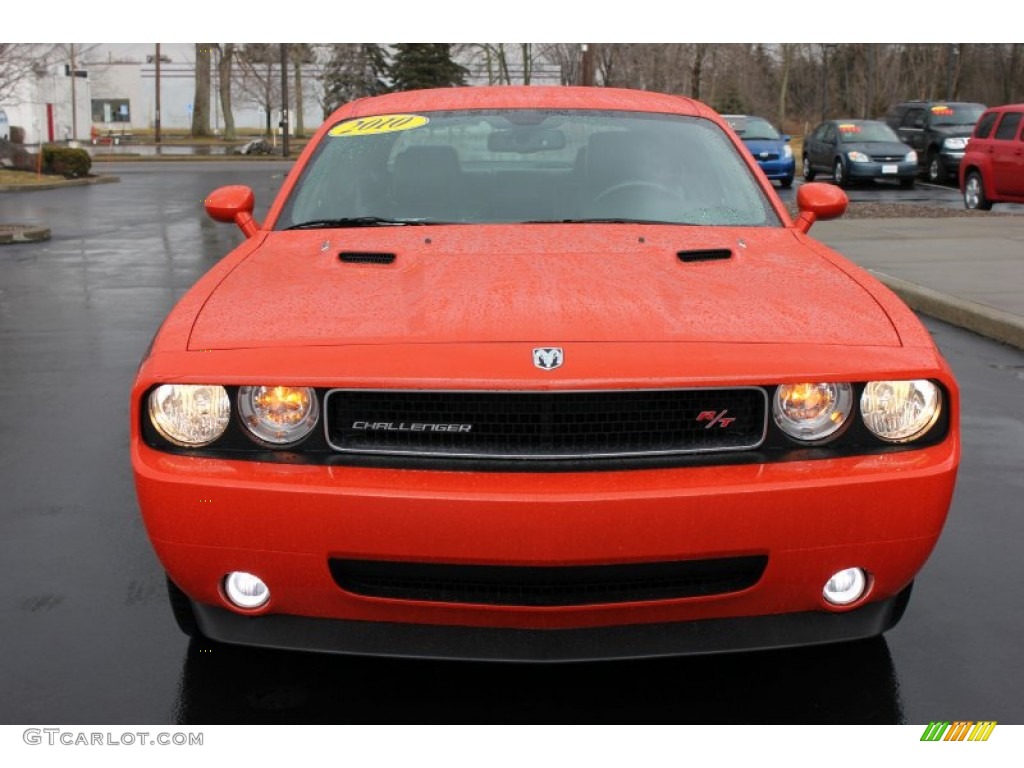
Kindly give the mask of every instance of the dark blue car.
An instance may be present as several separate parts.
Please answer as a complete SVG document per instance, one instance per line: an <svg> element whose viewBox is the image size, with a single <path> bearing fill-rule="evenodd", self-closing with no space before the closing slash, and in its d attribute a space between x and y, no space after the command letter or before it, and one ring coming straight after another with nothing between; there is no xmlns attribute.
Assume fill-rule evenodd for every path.
<svg viewBox="0 0 1024 768"><path fill-rule="evenodd" d="M761 117L742 115L722 115L742 140L768 178L779 181L782 188L789 188L792 184L795 173L795 160L789 143L790 137L779 133L770 122Z"/></svg>

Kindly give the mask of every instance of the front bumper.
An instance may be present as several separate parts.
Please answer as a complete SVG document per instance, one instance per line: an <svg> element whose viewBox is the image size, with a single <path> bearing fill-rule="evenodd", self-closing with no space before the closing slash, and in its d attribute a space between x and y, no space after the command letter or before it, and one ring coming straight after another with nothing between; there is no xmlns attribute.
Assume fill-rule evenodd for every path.
<svg viewBox="0 0 1024 768"><path fill-rule="evenodd" d="M954 484L958 450L955 434L938 445L913 451L809 461L586 473L476 473L241 462L161 453L133 439L133 463L143 517L156 552L168 573L197 606L201 626L211 637L231 642L298 648L296 637L309 630L309 649L362 653L384 642L378 631L396 637L394 654L437 655L441 650L414 651L419 638L436 638L436 646L466 628L457 656L479 658L612 658L626 654L634 641L639 655L704 652L853 639L884 631L895 620L880 607L905 590L932 551L945 519ZM538 566L576 566L744 556L767 556L767 567L756 585L728 594L598 605L541 606L461 604L364 596L341 590L329 571L330 558L429 563ZM846 612L825 605L820 592L833 572L855 565L872 574L868 604ZM256 612L232 613L220 587L225 574L236 569L257 574L270 585L271 602ZM733 641L731 620L754 622ZM527 650L504 650L510 642ZM504 632L515 640L493 640ZM858 615L874 616L861 625Z"/></svg>
<svg viewBox="0 0 1024 768"><path fill-rule="evenodd" d="M791 179L795 176L795 159L791 157L789 158L774 160L758 161L760 168L770 180Z"/></svg>
<svg viewBox="0 0 1024 768"><path fill-rule="evenodd" d="M885 163L872 162L851 162L847 165L849 178L857 180L900 180L915 179L918 172L917 164L913 162Z"/></svg>
<svg viewBox="0 0 1024 768"><path fill-rule="evenodd" d="M958 174L960 165L965 154L965 150L944 150L939 153L940 163L947 174L952 175Z"/></svg>
<svg viewBox="0 0 1024 768"><path fill-rule="evenodd" d="M843 614L813 612L745 618L558 630L503 629L336 620L289 616L245 617L213 606L195 605L197 620L205 636L219 642L293 650L434 659L516 662L553 662L613 660L773 649L864 639L880 634L899 622L909 599L912 584L895 596Z"/></svg>

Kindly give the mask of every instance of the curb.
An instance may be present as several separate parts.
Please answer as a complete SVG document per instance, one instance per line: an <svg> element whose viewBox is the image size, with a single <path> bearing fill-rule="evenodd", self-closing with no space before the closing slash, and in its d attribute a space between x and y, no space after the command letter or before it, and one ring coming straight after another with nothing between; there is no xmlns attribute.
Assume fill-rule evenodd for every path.
<svg viewBox="0 0 1024 768"><path fill-rule="evenodd" d="M4 225L0 223L0 245L34 242L49 240L51 236L51 232L49 228L35 225L15 224Z"/></svg>
<svg viewBox="0 0 1024 768"><path fill-rule="evenodd" d="M173 154L165 155L143 155L135 154L92 156L93 163L139 163L152 162L156 163L175 162L243 162L264 161L275 162L294 162L298 157L297 153L287 158L277 155L235 155L231 154L211 155L177 155Z"/></svg>
<svg viewBox="0 0 1024 768"><path fill-rule="evenodd" d="M51 182L35 185L0 185L0 192L20 192L43 191L58 189L66 187L85 186L100 184L120 182L120 178L116 176L106 175L98 175L98 176L80 179L69 179Z"/></svg>
<svg viewBox="0 0 1024 768"><path fill-rule="evenodd" d="M961 328L1020 349L1024 349L1024 319L1014 314L936 291L871 269L872 274L901 298L911 309Z"/></svg>

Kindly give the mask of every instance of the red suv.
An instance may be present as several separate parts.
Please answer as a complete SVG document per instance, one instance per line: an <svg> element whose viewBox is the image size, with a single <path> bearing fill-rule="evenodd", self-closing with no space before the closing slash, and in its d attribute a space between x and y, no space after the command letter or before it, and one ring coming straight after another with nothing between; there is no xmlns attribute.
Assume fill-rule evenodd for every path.
<svg viewBox="0 0 1024 768"><path fill-rule="evenodd" d="M995 202L1024 203L1024 134L1021 129L1024 122L1024 103L991 108L986 111L977 123L960 168L960 187L967 209L989 210Z"/></svg>

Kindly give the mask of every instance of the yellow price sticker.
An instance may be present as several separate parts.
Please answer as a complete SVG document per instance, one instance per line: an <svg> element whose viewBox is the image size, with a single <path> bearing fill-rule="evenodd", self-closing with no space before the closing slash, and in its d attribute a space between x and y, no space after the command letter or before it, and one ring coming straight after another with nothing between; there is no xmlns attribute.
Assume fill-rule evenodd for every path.
<svg viewBox="0 0 1024 768"><path fill-rule="evenodd" d="M374 135L393 132L410 130L424 126L430 121L426 116L399 114L362 118L346 121L335 126L327 134L332 137L342 137Z"/></svg>

